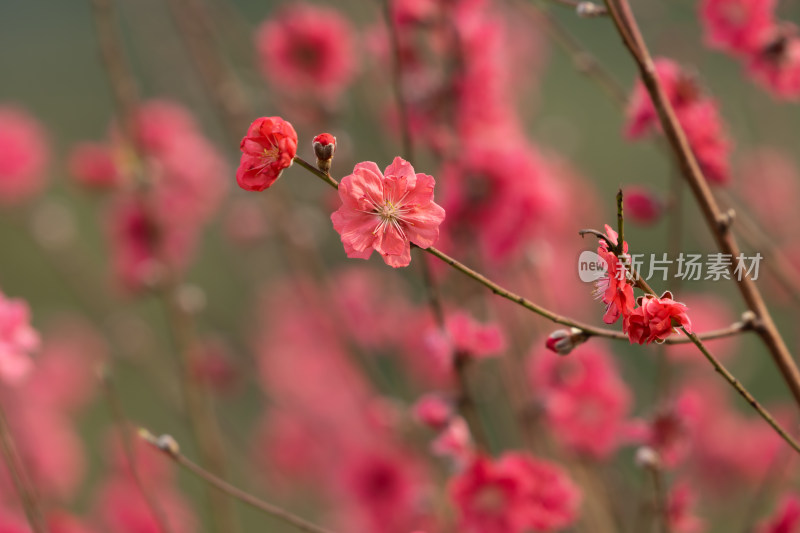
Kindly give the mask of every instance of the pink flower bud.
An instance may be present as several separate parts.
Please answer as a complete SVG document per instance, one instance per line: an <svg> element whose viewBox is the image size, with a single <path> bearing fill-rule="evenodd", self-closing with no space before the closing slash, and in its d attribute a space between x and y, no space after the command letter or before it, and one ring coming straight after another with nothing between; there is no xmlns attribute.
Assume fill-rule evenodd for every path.
<svg viewBox="0 0 800 533"><path fill-rule="evenodd" d="M548 349L560 355L567 355L578 345L586 341L588 337L579 328L572 328L569 330L563 329L555 331L548 337L545 344Z"/></svg>
<svg viewBox="0 0 800 533"><path fill-rule="evenodd" d="M413 414L416 420L432 429L439 430L443 429L454 415L453 410L451 405L443 398L435 393L423 395L413 406Z"/></svg>
<svg viewBox="0 0 800 533"><path fill-rule="evenodd" d="M317 165L320 170L327 173L331 167L332 159L334 155L336 147L336 138L332 135L328 133L322 133L313 138L312 143L315 155L317 159Z"/></svg>
<svg viewBox="0 0 800 533"><path fill-rule="evenodd" d="M660 218L664 211L664 207L663 203L659 197L647 188L633 186L624 188L624 205L626 217L634 221L643 225L650 225L656 223Z"/></svg>

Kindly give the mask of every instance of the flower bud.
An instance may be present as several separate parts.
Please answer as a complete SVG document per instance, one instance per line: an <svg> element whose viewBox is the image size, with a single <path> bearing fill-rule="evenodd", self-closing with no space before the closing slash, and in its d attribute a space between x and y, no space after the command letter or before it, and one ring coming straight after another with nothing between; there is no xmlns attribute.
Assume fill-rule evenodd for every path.
<svg viewBox="0 0 800 533"><path fill-rule="evenodd" d="M318 135L313 139L312 144L317 161L317 165L320 170L327 173L330 169L336 146L336 138L332 135L328 133L323 133Z"/></svg>
<svg viewBox="0 0 800 533"><path fill-rule="evenodd" d="M587 18L596 17L601 15L605 15L607 12L605 8L596 4L592 2L586 1L581 1L576 7L576 13L579 17L583 18Z"/></svg>
<svg viewBox="0 0 800 533"><path fill-rule="evenodd" d="M569 354L576 346L586 341L588 337L582 330L573 327L569 330L563 329L555 331L549 335L545 344L548 349L562 356Z"/></svg>
<svg viewBox="0 0 800 533"><path fill-rule="evenodd" d="M648 446L641 446L636 451L634 461L637 466L641 468L658 469L661 463L660 457L657 451Z"/></svg>

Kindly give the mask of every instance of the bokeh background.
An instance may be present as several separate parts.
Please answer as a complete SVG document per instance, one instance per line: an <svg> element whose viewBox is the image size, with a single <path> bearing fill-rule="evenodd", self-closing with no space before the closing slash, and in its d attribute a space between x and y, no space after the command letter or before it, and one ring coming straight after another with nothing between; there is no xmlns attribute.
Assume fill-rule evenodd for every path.
<svg viewBox="0 0 800 533"><path fill-rule="evenodd" d="M28 111L45 126L51 150L45 191L27 203L0 209L0 287L5 294L29 301L35 327L44 334L67 317L90 325L107 345L106 360L128 418L153 430L175 435L188 455L197 457L181 406L175 360L163 309L152 295L124 293L110 271L104 197L84 191L70 177L66 160L78 141L106 139L116 113L99 52L89 1L0 1L0 105L12 104ZM239 190L234 178L239 156L238 141L226 131L164 1L151 0L115 1L116 14L142 99L167 98L187 107L226 160L228 189L220 210L205 231L186 275L187 296L201 302L195 317L198 334L222 344L236 378L232 390L214 395L214 407L222 433L233 483L280 501L311 517L321 517L314 495L286 497L253 463L254 431L269 400L257 377L257 336L267 326L258 308L260 295L298 274L296 263L287 260L275 236L284 233L319 252L327 271L334 272L348 264L328 217L336 207L334 195L297 165L287 170L277 185L283 202L279 219L264 196ZM512 20L511 35L532 47L514 72L520 89L516 107L531 140L543 151L564 157L588 185L576 190L563 215L575 228L571 254L557 259L580 288L575 265L578 252L594 245L580 240L576 230L612 222L616 188L637 183L669 203L676 171L660 141L631 143L623 137L624 113L543 28L542 8L584 47L628 92L636 72L610 21L603 18L579 19L568 7L520 2L495 2ZM771 227L758 217L774 196L754 197L752 184L760 181L757 164L744 176L743 164L756 148L774 147L796 166L800 117L796 104L775 99L744 76L737 61L704 45L696 1L644 1L633 6L654 55L666 55L697 73L703 88L717 100L732 143L732 182L718 190L723 205L731 205L762 226L769 241L748 243L748 253L775 247L798 274L797 218L784 220L787 227ZM256 27L283 4L275 1L207 0L222 51L243 87L256 116L280 115L296 124L300 140L298 154L313 161L310 138L325 129L339 138L332 175L342 177L358 161L373 160L383 167L400 151L401 140L391 120L391 71L373 56L370 33L382 20L381 3L364 0L343 0L326 4L340 10L357 27L359 73L331 114L315 124L292 119L303 111L283 104L258 70L253 38ZM107 467L107 436L113 421L106 400L100 391L74 421L86 461L85 477L67 506L81 516L90 512ZM625 234L635 252L660 254L671 246L686 252L704 253L716 250L688 190L682 194L678 243L668 213L649 226L630 221ZM732 370L767 404L788 405L789 394L757 338L745 335L728 353ZM617 342L612 348L622 375L635 394L634 413L646 416L666 368L652 350ZM474 389L496 450L508 448L509 416L502 415L503 363L493 360L474 376ZM797 351L797 300L768 274L770 257L763 259L759 284L791 349ZM390 356L375 355L384 382L376 388L401 407L412 404L419 392ZM495 316L514 316L519 332L506 357L524 358L534 341L556 328L533 315L516 315L507 310ZM245 246L231 240L225 224L238 224L235 213L244 203L263 209L264 234ZM731 282L685 282L680 291L714 295L723 305L720 313L735 320L745 308ZM412 266L390 273L406 282L408 297L424 310L424 292L420 272ZM203 486L182 473L178 481L205 526ZM292 530L239 505L244 530ZM484 295L469 283L449 282L444 296L447 302L471 302ZM638 479L629 447L606 466L621 478ZM585 286L580 317L599 324L602 311ZM437 159L421 146L414 166L436 176ZM778 12L783 20L800 20L798 2L783 1ZM709 531L731 531L731 523L715 512L711 503ZM712 370L701 364L691 366L693 377L712 377ZM451 254L468 262L476 251L450 249ZM550 285L552 305L559 311L559 284ZM389 270L378 258L371 259L369 268ZM747 406L735 399L732 406L745 412ZM762 514L771 506L769 498L759 507ZM7 412L22 408L16 403L6 404ZM523 292L538 282L530 278ZM656 290L669 288L656 280Z"/></svg>

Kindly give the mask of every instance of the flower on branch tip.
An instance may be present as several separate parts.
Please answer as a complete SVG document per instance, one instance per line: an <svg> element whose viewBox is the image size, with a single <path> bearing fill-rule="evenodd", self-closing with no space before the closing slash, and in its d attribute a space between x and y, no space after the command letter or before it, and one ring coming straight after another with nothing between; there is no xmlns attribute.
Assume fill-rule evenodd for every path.
<svg viewBox="0 0 800 533"><path fill-rule="evenodd" d="M432 246L439 238L439 226L445 218L444 209L433 201L435 181L432 176L415 172L411 164L397 156L382 174L375 162L363 162L356 165L353 173L340 180L339 195L343 205L331 215L334 229L339 233L348 257L367 259L374 250L381 254L386 264L395 267L407 266L411 261L410 248L411 242L423 249Z"/></svg>
<svg viewBox="0 0 800 533"><path fill-rule="evenodd" d="M618 235L609 225L605 225L607 240L601 239L597 252L600 257L607 265L606 273L596 283L594 292L596 297L601 299L607 306L603 319L606 324L614 324L621 316L624 318L633 311L634 303L633 289L629 281L628 271L624 261L612 250L610 244L618 247ZM621 242L622 257L625 257L628 251L628 242Z"/></svg>
<svg viewBox="0 0 800 533"><path fill-rule="evenodd" d="M261 117L254 121L249 128L247 134L242 140L240 146L242 154L236 177L240 187L249 191L262 191L269 187L279 178L282 171L291 165L296 154L298 141L296 132L290 123L279 117Z"/></svg>
<svg viewBox="0 0 800 533"><path fill-rule="evenodd" d="M336 145L336 137L328 133L323 133L314 137L312 144L317 161L317 165L320 170L327 173L331 167L332 159L335 153Z"/></svg>
<svg viewBox="0 0 800 533"><path fill-rule="evenodd" d="M637 299L639 307L633 310L623 321L623 332L627 333L631 343L648 344L652 342L663 343L666 338L678 331L677 327L683 327L691 334L691 321L687 315L688 308L682 303L674 301L671 293L667 291L660 297L646 295Z"/></svg>
<svg viewBox="0 0 800 533"><path fill-rule="evenodd" d="M572 328L568 330L564 329L556 330L549 335L545 343L546 348L562 356L567 355L576 347L586 341L589 337L583 331L577 328Z"/></svg>

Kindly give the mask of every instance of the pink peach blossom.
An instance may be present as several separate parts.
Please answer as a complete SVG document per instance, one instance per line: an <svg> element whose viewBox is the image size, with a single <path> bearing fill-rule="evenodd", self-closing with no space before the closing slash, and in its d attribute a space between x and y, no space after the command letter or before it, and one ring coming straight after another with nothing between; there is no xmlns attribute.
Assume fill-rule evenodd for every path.
<svg viewBox="0 0 800 533"><path fill-rule="evenodd" d="M348 257L367 259L374 250L380 253L386 264L395 267L407 266L410 262L410 243L425 249L432 246L439 238L439 226L445 218L445 212L433 199L435 182L432 176L415 172L411 164L397 156L382 174L374 162L364 162L356 165L353 173L342 179L338 189L342 205L331 217L335 230L339 233Z"/></svg>

